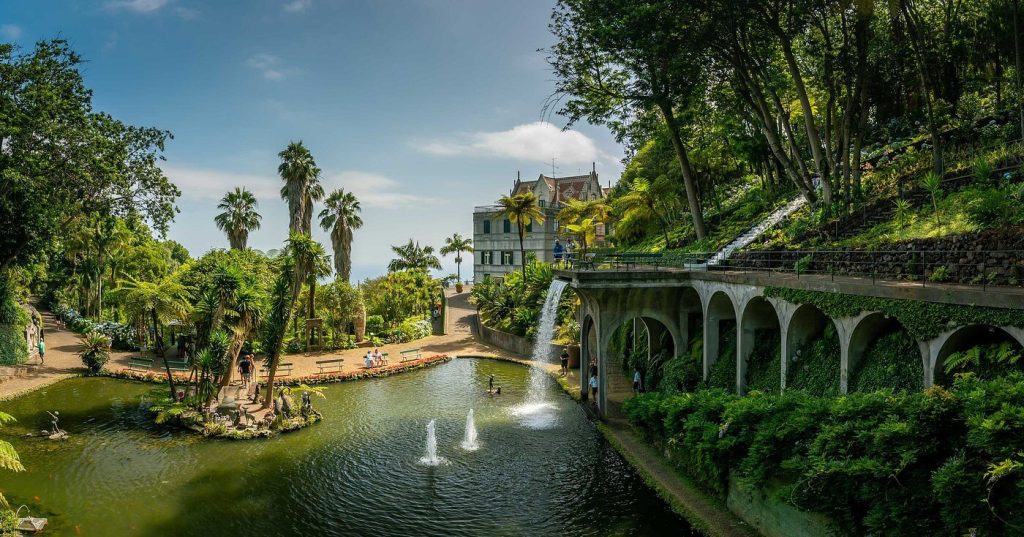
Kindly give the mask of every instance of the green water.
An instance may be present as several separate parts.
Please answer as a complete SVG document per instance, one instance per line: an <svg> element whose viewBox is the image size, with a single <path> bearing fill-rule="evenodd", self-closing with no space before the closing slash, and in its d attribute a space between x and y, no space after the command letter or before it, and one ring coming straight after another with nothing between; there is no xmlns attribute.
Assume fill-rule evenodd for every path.
<svg viewBox="0 0 1024 537"><path fill-rule="evenodd" d="M691 535L691 529L651 492L594 428L580 408L548 379L546 398L551 407L522 416L528 369L504 362L461 359L437 367L383 379L329 385L326 399L314 402L326 419L310 428L263 441L208 440L151 425L143 408L146 403L164 392L154 386L103 379L74 378L1 405L20 420L1 435L15 444L29 471L0 474L0 488L14 504L28 503L34 515L51 519L50 534L99 536L342 535ZM22 436L49 426L45 410L58 410L71 439L62 443ZM435 468L418 464L424 452L425 424L436 418L438 452L448 463ZM469 453L460 448L468 409L474 408L481 449ZM491 373L505 393L493 398L484 392Z"/></svg>

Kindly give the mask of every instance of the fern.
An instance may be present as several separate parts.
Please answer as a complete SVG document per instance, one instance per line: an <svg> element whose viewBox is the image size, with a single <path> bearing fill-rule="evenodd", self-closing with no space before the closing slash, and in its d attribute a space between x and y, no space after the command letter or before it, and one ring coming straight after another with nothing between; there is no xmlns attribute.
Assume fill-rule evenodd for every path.
<svg viewBox="0 0 1024 537"><path fill-rule="evenodd" d="M982 356L981 347L973 347L967 350L950 354L945 360L944 365L946 374L950 374L956 371L968 369L980 366Z"/></svg>
<svg viewBox="0 0 1024 537"><path fill-rule="evenodd" d="M18 454L14 448L13 445L5 441L0 441L0 468L17 472L24 471L25 469L21 462Z"/></svg>

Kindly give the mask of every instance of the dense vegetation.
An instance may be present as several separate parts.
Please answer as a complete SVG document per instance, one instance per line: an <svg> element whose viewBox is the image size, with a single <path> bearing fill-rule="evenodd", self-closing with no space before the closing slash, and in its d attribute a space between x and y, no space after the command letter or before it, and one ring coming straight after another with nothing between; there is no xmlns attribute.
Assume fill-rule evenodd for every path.
<svg viewBox="0 0 1024 537"><path fill-rule="evenodd" d="M988 382L969 375L959 379L949 391L941 388L898 394L884 391L824 399L800 390L788 390L781 395L758 394L740 398L715 389L680 395L648 394L626 401L625 409L631 419L651 441L665 449L676 468L713 494L724 496L730 475L772 492L779 500L829 516L838 535L1007 535L1024 524L1024 462L1018 449L1024 440L1024 426L1019 418L1024 411L1024 377L1019 373Z"/></svg>
<svg viewBox="0 0 1024 537"><path fill-rule="evenodd" d="M500 280L488 278L474 286L472 292L472 301L477 306L484 324L502 331L532 338L535 334L540 313L549 288L554 277L553 268L550 264L535 261L527 263L522 272L511 272ZM558 323L561 327L561 338L573 342L579 340L579 327L573 314L576 306L576 298L574 293L567 291L563 293L559 307Z"/></svg>
<svg viewBox="0 0 1024 537"><path fill-rule="evenodd" d="M1019 143L1024 127L1024 92L1021 87L1020 3L1012 0L855 2L716 0L702 2L560 0L549 25L557 40L547 57L556 75L557 93L549 105L571 123L582 120L605 125L629 148L625 172L609 197L616 245L647 250L676 249L715 251L783 202L799 194L812 203L765 243L770 247L825 246L840 241L862 246L1009 225L1024 218L1018 201L1024 193L1018 169L1024 150ZM883 219L860 231L842 219L847 215L859 217L861 210ZM942 180L938 192L927 191L925 177L929 171ZM960 194L959 176L976 176L974 189ZM863 233L863 237L837 237L823 232L824 228Z"/></svg>

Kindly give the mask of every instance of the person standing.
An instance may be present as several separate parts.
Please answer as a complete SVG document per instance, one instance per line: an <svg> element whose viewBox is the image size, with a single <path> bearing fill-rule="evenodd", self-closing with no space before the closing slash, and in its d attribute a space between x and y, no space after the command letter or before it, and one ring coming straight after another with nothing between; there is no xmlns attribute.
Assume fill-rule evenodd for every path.
<svg viewBox="0 0 1024 537"><path fill-rule="evenodd" d="M554 244L553 250L553 254L555 265L557 266L561 265L564 250L563 246L557 238Z"/></svg>
<svg viewBox="0 0 1024 537"><path fill-rule="evenodd" d="M246 354L238 365L238 369L242 382L242 387L248 387L250 382L253 363L251 356L253 355Z"/></svg>
<svg viewBox="0 0 1024 537"><path fill-rule="evenodd" d="M642 374L639 367L636 367L634 371L633 382L633 389L634 395L639 395L642 390Z"/></svg>
<svg viewBox="0 0 1024 537"><path fill-rule="evenodd" d="M563 350L560 356L561 374L563 377L567 375L568 369L569 354L567 349L563 349Z"/></svg>
<svg viewBox="0 0 1024 537"><path fill-rule="evenodd" d="M40 334L38 345L39 365L43 365L44 363L45 347L45 343L42 334Z"/></svg>
<svg viewBox="0 0 1024 537"><path fill-rule="evenodd" d="M598 387L599 383L597 374L593 374L589 380L591 394L592 404L597 405L597 401Z"/></svg>

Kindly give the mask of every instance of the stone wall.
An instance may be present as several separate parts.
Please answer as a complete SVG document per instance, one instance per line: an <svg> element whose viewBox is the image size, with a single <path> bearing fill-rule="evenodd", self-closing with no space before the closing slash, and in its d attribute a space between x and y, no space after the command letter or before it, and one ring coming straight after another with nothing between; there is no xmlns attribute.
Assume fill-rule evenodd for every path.
<svg viewBox="0 0 1024 537"><path fill-rule="evenodd" d="M527 338L504 332L491 328L479 323L479 332L483 341L488 344L523 357L531 357L533 353L534 342ZM550 344L549 356L551 360L560 355L565 345Z"/></svg>
<svg viewBox="0 0 1024 537"><path fill-rule="evenodd" d="M879 250L855 250L747 251L734 254L726 264L731 267L753 270L795 272L798 266L801 273L872 277L879 279L1020 286L1024 284L1024 226L931 239L916 239L896 243Z"/></svg>

